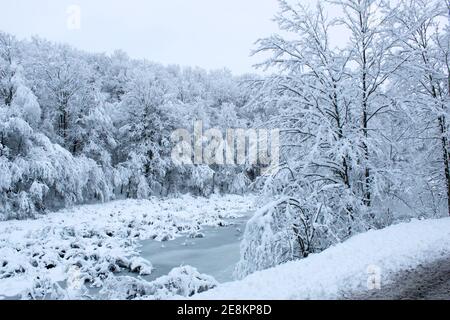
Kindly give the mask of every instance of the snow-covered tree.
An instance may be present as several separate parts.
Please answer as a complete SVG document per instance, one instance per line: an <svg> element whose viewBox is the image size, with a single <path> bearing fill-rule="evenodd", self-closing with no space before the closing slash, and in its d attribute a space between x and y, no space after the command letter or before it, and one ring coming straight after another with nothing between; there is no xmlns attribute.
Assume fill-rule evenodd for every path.
<svg viewBox="0 0 450 320"><path fill-rule="evenodd" d="M262 106L269 116L261 124L280 129L282 134L282 165L268 177L263 177L262 190L276 197L288 197L288 203L297 203L298 210L287 214L286 202L274 202L275 206L259 218L264 221L273 221L272 225L257 229L272 228L274 224L282 231L291 235L285 239L296 239L294 230L297 223L291 219L277 219L281 213L298 218L314 214L311 206L320 208L325 217L322 223L314 222L311 228L325 230L307 252L324 249L333 242L341 241L358 232L387 225L391 222L390 209L382 207L388 191L397 189L396 168L388 151L399 146L390 130L395 111L394 94L390 91L389 84L395 74L406 61L402 56L396 57L395 53L399 46L398 41L386 26L393 21L395 11L387 7L383 1L367 0L319 1L314 10L300 3L292 6L288 1L280 0L280 13L275 17L284 35L275 35L259 41L255 54L264 53L267 58L259 66L274 71L273 75L257 83L260 88L260 96L255 98L251 108L256 111ZM252 233L250 224L246 238L249 245L241 251L244 259L246 254L259 255L254 261L264 261L258 268L271 265L277 259L293 259L302 256L302 246L297 246L294 253L286 254L289 240L278 249L270 247L270 243L281 245L276 239L260 244L262 234ZM331 39L332 29L343 27L348 31L349 38L345 46L336 46ZM341 17L329 19L324 5L337 6L342 13ZM264 260L272 249L283 255L271 262Z"/></svg>
<svg viewBox="0 0 450 320"><path fill-rule="evenodd" d="M122 143L119 153L121 161L120 166L128 169L129 175L126 183L129 195L133 196L146 197L152 194L160 194L162 190L162 184L170 161L168 157L169 151L168 147L172 126L170 126L171 116L166 108L173 97L170 84L166 78L167 74L156 65L153 69L141 70L137 70L121 103L120 108L126 109L125 118L119 121L119 132Z"/></svg>
<svg viewBox="0 0 450 320"><path fill-rule="evenodd" d="M413 163L409 170L415 173L414 178L416 185L422 187L415 192L427 211L434 211L438 216L444 206L450 209L450 156L449 143L450 69L449 65L450 57L449 8L450 4L443 1L430 1L417 0L413 1L401 1L395 12L395 26L392 30L394 34L399 35L401 46L400 56L407 61L396 75L397 100L402 104L404 113L409 120L410 126L406 129L408 142L411 147L410 151L414 156Z"/></svg>
<svg viewBox="0 0 450 320"><path fill-rule="evenodd" d="M286 178L284 193L290 196L301 197L304 184L310 186L319 193L328 193L327 205L335 207L335 215L348 220L350 235L354 221L360 222L365 219L364 196L360 190L360 171L365 152L361 142L360 128L358 126L358 113L349 94L349 86L352 81L351 71L348 65L351 56L348 51L333 49L329 33L334 23L326 18L323 6L319 4L314 12L300 4L294 8L285 1L281 1L281 13L277 18L280 28L294 35L295 40L289 40L277 35L259 41L259 47L256 52L271 52L272 56L265 61L261 66L278 68L279 72L267 80L263 86L263 94L269 90L269 96L261 101L269 108L275 109L276 113L267 124L281 129L283 136L283 154L284 160L281 167L275 173L275 178ZM269 179L267 183L273 183L273 179Z"/></svg>
<svg viewBox="0 0 450 320"><path fill-rule="evenodd" d="M10 105L13 98L14 93L14 89L13 80L16 70L18 66L18 44L14 37L8 34L0 32L0 98L5 105Z"/></svg>

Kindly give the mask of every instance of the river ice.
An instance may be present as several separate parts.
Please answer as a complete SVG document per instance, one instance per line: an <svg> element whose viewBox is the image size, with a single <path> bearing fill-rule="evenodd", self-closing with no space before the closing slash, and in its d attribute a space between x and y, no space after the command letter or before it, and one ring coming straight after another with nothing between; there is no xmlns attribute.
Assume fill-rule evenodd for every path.
<svg viewBox="0 0 450 320"><path fill-rule="evenodd" d="M222 227L207 227L202 230L202 238L193 238L188 235L163 243L150 240L143 241L141 252L142 257L152 262L155 269L151 276L145 277L146 280L152 280L169 272L174 268L183 265L189 265L195 267L201 273L210 275L220 282L226 282L231 281L234 268L240 257L240 244L246 223L252 214L248 213L241 217L227 221L230 225Z"/></svg>

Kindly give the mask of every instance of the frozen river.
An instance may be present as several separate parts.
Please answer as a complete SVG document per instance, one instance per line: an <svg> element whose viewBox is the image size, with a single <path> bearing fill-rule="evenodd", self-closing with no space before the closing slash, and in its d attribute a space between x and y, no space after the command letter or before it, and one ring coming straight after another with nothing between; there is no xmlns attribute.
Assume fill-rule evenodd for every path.
<svg viewBox="0 0 450 320"><path fill-rule="evenodd" d="M201 198L184 195L177 198L138 200L121 200L98 204L77 206L24 221L0 221L0 299L35 299L66 298L69 294L73 299L96 298L105 298L100 292L106 280L105 276L115 275L118 280L123 280L122 276L139 277L134 273L130 273L131 263L140 263L139 256L152 263L154 269L151 275L144 279L150 281L168 274L175 268L190 265L202 273L211 275L221 282L231 281L233 270L240 257L240 244L245 226L255 207L255 200L254 196L214 195L209 198ZM69 283L83 281L88 290L86 294L72 290L66 293ZM198 226L203 226L201 232L204 237L189 237L189 233L194 232ZM173 238L176 240L163 242L138 239ZM225 227L205 227L219 224ZM116 277L111 277L110 285Z"/></svg>
<svg viewBox="0 0 450 320"><path fill-rule="evenodd" d="M166 275L174 268L184 265L189 265L198 269L199 272L213 276L217 281L222 282L231 281L234 268L240 257L240 244L247 221L251 218L252 213L247 213L243 217L227 221L230 225L223 227L206 227L200 232L205 236L202 238L191 239L186 235L172 241L162 242L153 241L153 240L144 241L141 250L141 256L151 262L155 269L151 276L145 277L146 280L153 280L161 276Z"/></svg>

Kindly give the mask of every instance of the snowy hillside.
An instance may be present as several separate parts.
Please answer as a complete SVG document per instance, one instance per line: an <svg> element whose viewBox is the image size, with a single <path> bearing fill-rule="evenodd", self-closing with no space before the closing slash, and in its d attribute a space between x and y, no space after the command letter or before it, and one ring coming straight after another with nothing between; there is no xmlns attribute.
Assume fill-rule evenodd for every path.
<svg viewBox="0 0 450 320"><path fill-rule="evenodd" d="M450 218L437 220L415 221L408 223L395 225L383 230L368 232L354 237L344 243L335 246L319 254L313 255L304 260L289 263L267 270L253 274L240 281L224 284L215 289L199 295L194 296L194 299L224 299L228 300L247 299L263 300L292 299L340 299L352 296L350 294L365 292L371 289L377 290L378 285L382 287L389 284L396 273L413 269L423 264L431 263L445 257L450 257ZM376 283L380 275L380 283Z"/></svg>

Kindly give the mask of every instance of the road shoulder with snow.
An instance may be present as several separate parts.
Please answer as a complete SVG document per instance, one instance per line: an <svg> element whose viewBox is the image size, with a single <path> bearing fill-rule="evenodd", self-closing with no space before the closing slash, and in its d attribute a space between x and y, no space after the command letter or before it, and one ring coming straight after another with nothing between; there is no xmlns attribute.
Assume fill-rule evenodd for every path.
<svg viewBox="0 0 450 320"><path fill-rule="evenodd" d="M197 299L213 299L238 300L242 299L269 300L285 299L290 300L315 299L346 299L367 293L369 287L380 285L382 287L396 284L396 277L415 270L420 273L420 266L437 264L450 258L450 218L433 220L415 221L391 226L382 230L372 231L358 235L319 254L313 255L303 260L292 262L267 270L255 273L242 280L223 284L217 288L193 297Z"/></svg>
<svg viewBox="0 0 450 320"><path fill-rule="evenodd" d="M385 286L381 285L380 289L371 290L365 293L356 294L347 298L353 300L450 300L450 257L427 264L421 265L412 270L406 270L393 277L392 283Z"/></svg>

